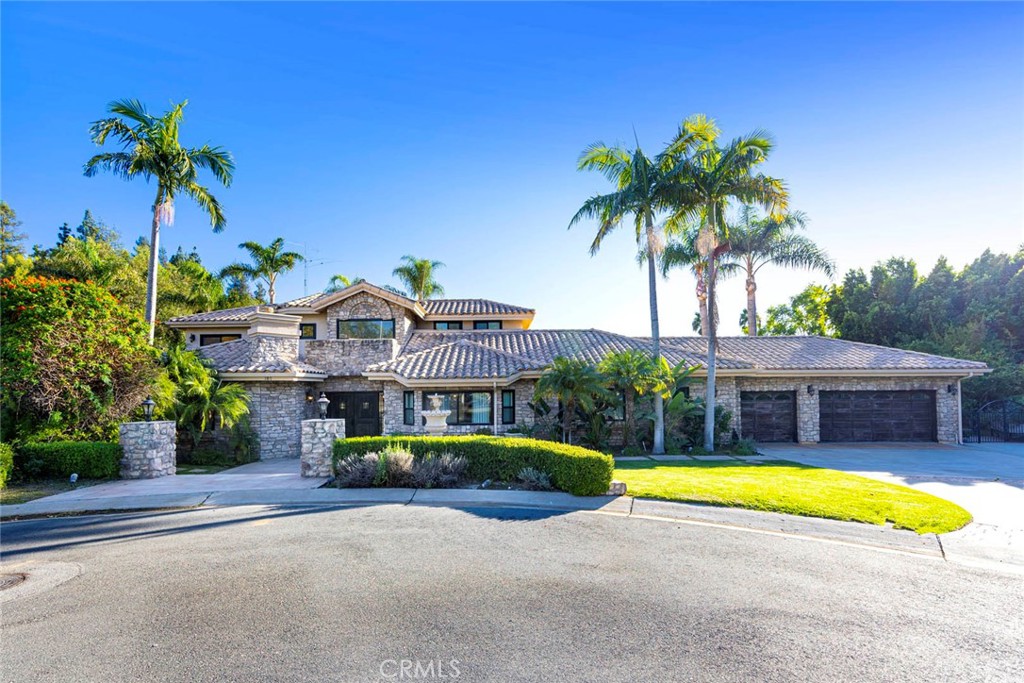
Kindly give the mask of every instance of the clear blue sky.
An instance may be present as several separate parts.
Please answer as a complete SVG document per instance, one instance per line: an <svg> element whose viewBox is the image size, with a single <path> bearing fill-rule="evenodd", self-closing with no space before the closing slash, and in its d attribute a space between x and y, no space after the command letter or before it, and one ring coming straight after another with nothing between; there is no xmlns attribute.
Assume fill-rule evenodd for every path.
<svg viewBox="0 0 1024 683"><path fill-rule="evenodd" d="M309 245L311 265L310 290L320 289L334 271L385 284L403 253L445 261L440 276L450 296L487 297L537 308L536 327L598 327L629 334L649 334L646 285L628 229L610 239L595 259L586 254L594 226L565 229L572 214L590 194L607 189L601 177L575 172L576 155L591 141L631 142L634 128L643 146L657 150L684 116L700 111L716 118L728 137L764 126L778 139L768 171L788 181L794 206L810 214L812 235L835 256L843 272L897 253L915 258L926 271L941 253L960 265L985 249L1011 250L1024 240L1024 5L1014 3L700 4L525 4L2 3L1 196L16 209L32 242L51 246L60 223L77 224L86 208L119 230L128 245L147 232L153 188L107 176L84 179L80 166L94 151L87 128L114 98L135 97L161 112L171 100L190 99L182 141L219 143L234 152L238 169L233 187L216 191L227 211L228 230L215 236L194 206L179 202L176 225L163 231L167 249L197 246L211 269L238 258L238 242L282 237ZM663 333L688 335L695 308L692 278L682 272L660 285ZM765 271L760 280L760 309L786 300L809 280L805 273ZM722 286L723 332L735 332L744 293L738 279ZM281 299L303 294L301 268L278 284Z"/></svg>

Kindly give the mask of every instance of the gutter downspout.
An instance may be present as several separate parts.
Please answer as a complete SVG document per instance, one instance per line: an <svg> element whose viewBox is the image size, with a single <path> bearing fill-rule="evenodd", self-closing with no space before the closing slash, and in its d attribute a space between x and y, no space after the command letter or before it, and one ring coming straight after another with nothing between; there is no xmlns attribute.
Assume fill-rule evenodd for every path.
<svg viewBox="0 0 1024 683"><path fill-rule="evenodd" d="M492 383L492 417L493 425L492 427L494 436L498 436L498 411L500 407L498 401L499 399L497 391L496 379Z"/></svg>

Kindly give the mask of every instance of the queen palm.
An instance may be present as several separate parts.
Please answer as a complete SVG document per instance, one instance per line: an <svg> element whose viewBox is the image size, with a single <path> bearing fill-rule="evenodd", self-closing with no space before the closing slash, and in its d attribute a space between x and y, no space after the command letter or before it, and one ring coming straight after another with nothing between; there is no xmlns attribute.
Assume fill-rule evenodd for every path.
<svg viewBox="0 0 1024 683"><path fill-rule="evenodd" d="M770 155L773 145L770 135L763 131L756 131L720 146L716 140L709 140L691 153L692 146L686 144L695 126L707 126L707 118L693 117L684 122L665 154L673 158L674 165L670 173L677 184L677 208L671 220L683 223L695 222L700 226L693 238L694 249L708 262L704 274L709 302L714 302L718 261L730 250L728 226L725 219L727 205L732 200L763 206L772 218L781 219L787 207L788 194L782 181L753 171ZM705 406L704 446L709 452L714 450L715 429L716 329L714 315L709 315L707 322L707 378Z"/></svg>
<svg viewBox="0 0 1024 683"><path fill-rule="evenodd" d="M763 266L771 264L776 266L822 271L831 278L834 274L835 263L814 241L796 231L806 227L807 217L803 212L794 212L775 217L771 216L758 218L753 208L745 205L741 210L739 223L730 230L729 239L732 257L739 263L746 275L747 308L746 317L749 336L757 336L756 275Z"/></svg>
<svg viewBox="0 0 1024 683"><path fill-rule="evenodd" d="M594 170L599 172L615 185L615 191L589 198L570 220L570 228L585 219L597 219L600 225L589 250L592 256L598 252L604 239L631 215L637 244L648 264L649 303L651 320L653 361L657 364L661 357L659 324L657 302L657 263L662 245L655 225L660 214L675 207L676 184L671 173L674 158L660 156L652 160L638 146L632 150L621 147L610 147L598 142L585 149L578 161L578 170ZM657 393L654 398L655 420L653 454L664 454L664 400ZM695 126L675 141L673 149L679 154L684 154L697 145L706 141L709 130Z"/></svg>
<svg viewBox="0 0 1024 683"><path fill-rule="evenodd" d="M214 231L219 232L225 228L226 221L221 205L205 186L198 182L199 169L208 169L223 186L230 186L235 168L232 155L221 147L206 145L195 148L184 148L179 141L179 129L187 99L159 117L149 114L143 104L136 100L119 100L108 105L108 110L113 116L94 122L90 129L92 141L101 147L111 135L121 147L120 151L96 154L84 164L84 175L91 177L101 170L110 171L126 180L142 177L147 181L155 179L156 187L151 226L150 249L145 315L149 326L149 340L153 342L155 331L160 224L172 225L174 218L174 202L179 195L187 196L197 203L209 217Z"/></svg>
<svg viewBox="0 0 1024 683"><path fill-rule="evenodd" d="M693 226L687 226L679 231L667 230L678 234L669 240L664 249L661 260L662 275L666 277L675 268L688 268L695 278L695 293L698 304L698 313L694 323L694 329L703 336L707 336L709 328L708 324L709 308L718 324L719 318L717 300L709 307L705 275L708 265L707 259L698 253L695 245L697 228ZM735 263L720 261L717 265L718 277L733 275L737 267Z"/></svg>
<svg viewBox="0 0 1024 683"><path fill-rule="evenodd" d="M434 271L443 268L445 264L439 261L424 259L417 259L411 255L406 255L402 257L403 264L393 270L393 275L399 278L409 295L421 302L436 296L444 296L444 289L434 277Z"/></svg>
<svg viewBox="0 0 1024 683"><path fill-rule="evenodd" d="M235 277L261 281L267 283L268 304L275 303L276 283L278 276L293 269L297 263L303 260L303 256L295 252L284 251L284 239L279 237L266 246L253 241L247 241L240 244L239 248L246 250L249 254L252 262L248 264L242 263L231 264L221 271L220 277Z"/></svg>
<svg viewBox="0 0 1024 683"><path fill-rule="evenodd" d="M562 413L563 442L571 442L572 423L577 406L587 412L595 410L600 398L609 398L609 393L604 386L604 381L600 373L588 364L580 360L557 356L537 381L536 392L539 396L553 396L558 399Z"/></svg>

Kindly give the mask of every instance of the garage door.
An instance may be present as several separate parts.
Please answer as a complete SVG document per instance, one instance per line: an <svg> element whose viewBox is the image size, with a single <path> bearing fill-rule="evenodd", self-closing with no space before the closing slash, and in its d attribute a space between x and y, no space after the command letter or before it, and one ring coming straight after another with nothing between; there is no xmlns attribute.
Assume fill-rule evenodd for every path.
<svg viewBox="0 0 1024 683"><path fill-rule="evenodd" d="M820 413L820 440L824 442L913 441L936 441L936 412L934 391L820 391L819 395Z"/></svg>
<svg viewBox="0 0 1024 683"><path fill-rule="evenodd" d="M796 442L796 404L795 391L774 391L772 392L741 392L741 422L743 439L752 439L758 442Z"/></svg>

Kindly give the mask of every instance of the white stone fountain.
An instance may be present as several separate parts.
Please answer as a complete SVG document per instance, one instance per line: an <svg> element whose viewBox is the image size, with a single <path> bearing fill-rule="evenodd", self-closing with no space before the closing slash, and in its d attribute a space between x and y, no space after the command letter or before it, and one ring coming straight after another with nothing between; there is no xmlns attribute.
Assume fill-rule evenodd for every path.
<svg viewBox="0 0 1024 683"><path fill-rule="evenodd" d="M424 417L426 422L425 428L427 433L433 435L438 435L445 434L448 429L448 425L446 421L452 410L440 408L443 396L436 394L427 396L430 401L431 409L421 411Z"/></svg>

